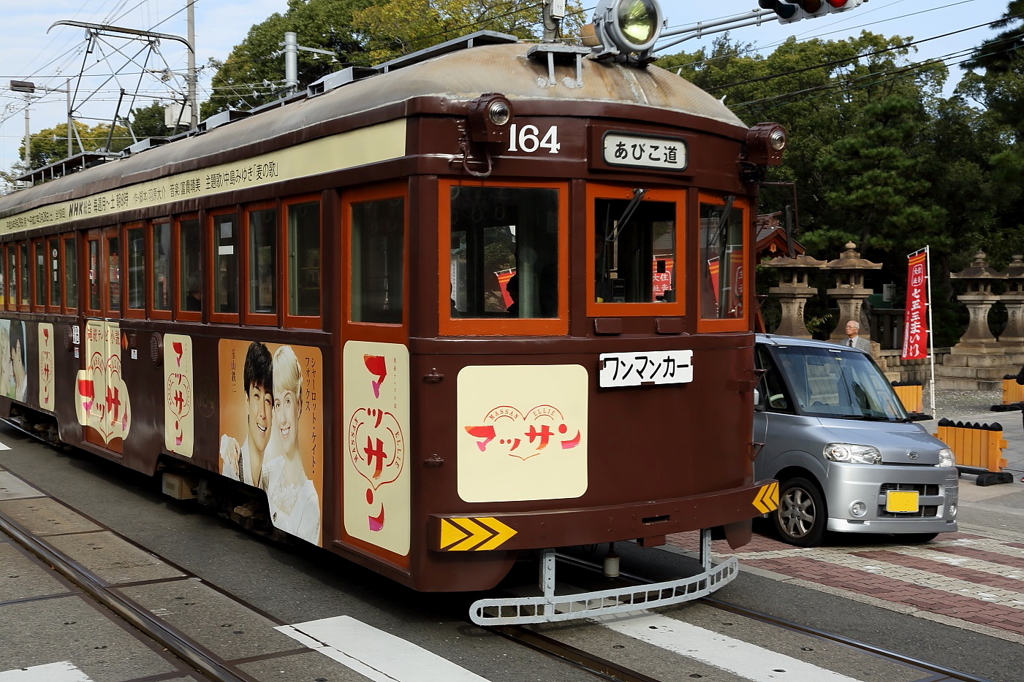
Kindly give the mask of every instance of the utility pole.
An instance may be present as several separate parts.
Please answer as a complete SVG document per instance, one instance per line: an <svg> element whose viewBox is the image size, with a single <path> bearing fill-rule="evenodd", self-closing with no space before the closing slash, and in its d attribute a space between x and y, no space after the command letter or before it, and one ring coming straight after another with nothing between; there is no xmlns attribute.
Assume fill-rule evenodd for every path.
<svg viewBox="0 0 1024 682"><path fill-rule="evenodd" d="M545 0L543 7L543 42L554 42L556 38L557 33L561 20L565 17L566 0Z"/></svg>
<svg viewBox="0 0 1024 682"><path fill-rule="evenodd" d="M297 36L296 32L285 32L284 37L284 41L278 45L285 47L283 53L285 57L285 89L289 95L297 93L298 83L298 72L297 55L299 50L326 55L331 57L336 60L337 54L331 51L314 48L306 47L298 45Z"/></svg>
<svg viewBox="0 0 1024 682"><path fill-rule="evenodd" d="M25 114L25 161L27 170L31 170L31 155L30 113L31 97L39 90L46 92L66 93L67 121L67 158L72 157L72 142L74 133L71 103L71 96L70 79L66 79L66 89L49 88L44 86L36 86L34 82L10 80L10 89L15 92L21 92L25 94L26 101Z"/></svg>
<svg viewBox="0 0 1024 682"><path fill-rule="evenodd" d="M187 0L187 29L188 53L188 64L187 83L190 112L190 128L194 130L198 124L197 93L197 78L195 54L195 27L194 6L195 0Z"/></svg>

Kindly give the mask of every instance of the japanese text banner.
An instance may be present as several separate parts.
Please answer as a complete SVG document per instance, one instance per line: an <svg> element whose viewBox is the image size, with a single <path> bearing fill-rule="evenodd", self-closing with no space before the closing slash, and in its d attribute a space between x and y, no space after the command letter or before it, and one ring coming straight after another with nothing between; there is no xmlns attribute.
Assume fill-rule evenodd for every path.
<svg viewBox="0 0 1024 682"><path fill-rule="evenodd" d="M926 308L928 295L927 282L927 250L908 256L907 295L905 309L905 323L902 359L923 359L928 357L927 341L928 329L926 314Z"/></svg>

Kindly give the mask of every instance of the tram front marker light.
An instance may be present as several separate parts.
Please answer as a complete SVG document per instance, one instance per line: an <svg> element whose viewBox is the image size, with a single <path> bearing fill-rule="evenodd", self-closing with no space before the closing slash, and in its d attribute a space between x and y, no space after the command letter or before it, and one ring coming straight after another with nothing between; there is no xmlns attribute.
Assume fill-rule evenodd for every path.
<svg viewBox="0 0 1024 682"><path fill-rule="evenodd" d="M746 161L759 166L770 165L779 165L782 161L782 154L786 147L788 140L785 130L778 123L758 123L749 130L746 139Z"/></svg>
<svg viewBox="0 0 1024 682"><path fill-rule="evenodd" d="M475 99L470 103L468 119L470 139L474 142L481 143L504 143L509 124L513 117L513 108L511 102L503 95L496 93L487 93Z"/></svg>

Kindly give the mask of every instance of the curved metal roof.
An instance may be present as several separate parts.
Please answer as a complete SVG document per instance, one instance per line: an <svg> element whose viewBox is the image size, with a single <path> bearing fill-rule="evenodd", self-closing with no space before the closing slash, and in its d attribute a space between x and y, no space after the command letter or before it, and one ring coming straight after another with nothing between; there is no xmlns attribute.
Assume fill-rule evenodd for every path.
<svg viewBox="0 0 1024 682"><path fill-rule="evenodd" d="M316 128L325 122L421 97L434 97L450 101L466 101L486 93L499 92L515 103L528 101L601 102L659 108L707 119L746 130L747 126L718 100L686 80L654 65L643 69L614 63L580 59L581 77L576 81L576 62L555 66L555 84L548 84L548 61L529 59L530 43L514 43L482 46L461 50L351 83L322 94L271 109L218 128L60 178L0 198L0 217L82 193L83 186L110 187L132 184L132 176L151 177L162 168L192 161L280 136L284 140L316 137Z"/></svg>

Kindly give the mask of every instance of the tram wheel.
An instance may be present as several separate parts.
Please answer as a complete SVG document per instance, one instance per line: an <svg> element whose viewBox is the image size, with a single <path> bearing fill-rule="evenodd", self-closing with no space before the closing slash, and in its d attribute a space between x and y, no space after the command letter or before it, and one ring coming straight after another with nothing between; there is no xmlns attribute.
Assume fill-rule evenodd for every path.
<svg viewBox="0 0 1024 682"><path fill-rule="evenodd" d="M819 545L823 539L827 521L827 510L821 491L815 483L805 478L796 477L784 481L780 487L779 506L772 518L777 532L783 541L797 546L810 547Z"/></svg>

